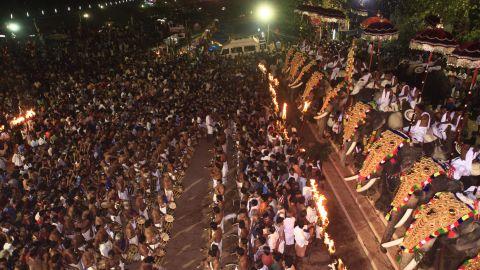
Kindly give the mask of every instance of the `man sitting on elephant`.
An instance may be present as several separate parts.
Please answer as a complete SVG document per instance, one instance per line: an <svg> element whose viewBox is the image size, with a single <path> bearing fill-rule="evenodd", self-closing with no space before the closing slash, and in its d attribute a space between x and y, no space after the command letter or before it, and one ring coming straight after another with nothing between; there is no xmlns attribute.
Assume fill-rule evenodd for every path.
<svg viewBox="0 0 480 270"><path fill-rule="evenodd" d="M470 176L472 173L472 165L474 160L478 157L479 153L479 149L466 144L461 147L460 156L452 160L451 164L452 168L451 169L453 173L452 175L455 180L460 180L464 176Z"/></svg>
<svg viewBox="0 0 480 270"><path fill-rule="evenodd" d="M405 127L404 130L405 132L409 132L412 139L414 143L422 143L424 140L425 135L426 135L431 123L431 118L430 113L426 112L425 107L421 104L417 104L415 107L414 111L414 115L409 118L414 117L415 123L414 125Z"/></svg>
<svg viewBox="0 0 480 270"><path fill-rule="evenodd" d="M382 91L380 96L376 101L379 110L382 111L386 112L391 111L398 111L398 106L396 102L397 99L394 93L390 84L387 84Z"/></svg>

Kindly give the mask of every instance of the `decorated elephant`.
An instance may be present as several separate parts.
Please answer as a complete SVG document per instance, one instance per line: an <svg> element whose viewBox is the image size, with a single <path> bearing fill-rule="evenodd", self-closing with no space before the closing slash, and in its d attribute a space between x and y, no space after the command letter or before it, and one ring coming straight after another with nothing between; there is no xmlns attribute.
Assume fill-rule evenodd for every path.
<svg viewBox="0 0 480 270"><path fill-rule="evenodd" d="M468 249L475 246L475 241L471 241L477 237L478 233L470 234L473 232L477 232L478 224L472 221L475 212L464 203L460 201L450 192L441 192L435 194L431 200L426 204L418 208L414 215L414 221L405 234L404 237L382 244L384 248L400 245L403 251L401 255L401 268L405 270L411 270L415 269L425 255L428 254L436 241L440 236L448 234L449 237L456 237L460 240L456 244L458 248Z"/></svg>
<svg viewBox="0 0 480 270"><path fill-rule="evenodd" d="M422 266L427 267L437 266L437 269L443 270L450 269L457 269L468 270L479 269L480 265L480 258L478 254L480 250L480 225L477 221L470 219L464 224L456 228L454 232L447 236L440 237L433 247L433 250L439 250L439 252L428 252L422 261ZM470 258L473 258L471 260L465 261Z"/></svg>
<svg viewBox="0 0 480 270"><path fill-rule="evenodd" d="M428 202L439 192L450 192L455 193L463 190L463 186L461 182L452 180L447 177L442 169L435 165L429 168L426 173L420 171L419 168L429 163L421 162L416 162L421 166L412 166L414 170L412 170L397 179L400 183L398 190L391 202L391 210L387 215L388 223L381 240L382 245L381 250L386 252L384 244L390 242L395 231L402 226L409 225L411 221L411 216L414 210L420 206ZM425 156L422 160L426 160Z"/></svg>
<svg viewBox="0 0 480 270"><path fill-rule="evenodd" d="M299 88L308 82L308 81L315 72L319 72L319 70L318 65L316 60L311 60L311 61L305 64L302 68L300 72L296 77L291 79L291 81L288 86L293 90L296 89L301 89Z"/></svg>
<svg viewBox="0 0 480 270"><path fill-rule="evenodd" d="M358 185L357 192L363 192L372 187L381 176L383 166L398 154L400 148L405 147L414 147L409 144L409 137L398 131L389 129L384 131L377 137L374 132L372 137L377 139L370 140L370 138L368 143L365 143L365 148L363 152L367 154L361 167L356 175L343 179L346 181L358 180Z"/></svg>

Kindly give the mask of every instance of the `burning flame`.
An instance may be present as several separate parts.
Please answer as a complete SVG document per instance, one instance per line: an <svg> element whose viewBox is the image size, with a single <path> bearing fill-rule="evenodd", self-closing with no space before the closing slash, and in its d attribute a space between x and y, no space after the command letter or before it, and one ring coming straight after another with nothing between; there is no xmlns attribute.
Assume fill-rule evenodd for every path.
<svg viewBox="0 0 480 270"><path fill-rule="evenodd" d="M335 252L335 248L333 239L330 239L329 235L325 231L324 238L324 244L327 245L328 249L330 255L333 255Z"/></svg>
<svg viewBox="0 0 480 270"><path fill-rule="evenodd" d="M310 179L310 183L312 188L313 197L319 216L321 224L318 224L320 228L320 232L323 236L324 240L324 244L327 246L329 254L331 255L335 254L336 250L334 241L330 237L326 230L329 224L328 213L325 205L326 203L326 197L319 192L318 186L315 179ZM347 269L341 259L337 259L333 263L329 265L332 269L341 270L345 270Z"/></svg>
<svg viewBox="0 0 480 270"><path fill-rule="evenodd" d="M305 101L303 105L302 113L303 113L307 112L311 104L311 102L309 101Z"/></svg>
<svg viewBox="0 0 480 270"><path fill-rule="evenodd" d="M274 78L272 74L270 74L268 75L270 83L274 85L274 86L278 86L279 84L279 83L278 79Z"/></svg>
<svg viewBox="0 0 480 270"><path fill-rule="evenodd" d="M269 87L270 93L272 97L272 101L274 105L276 113L277 112L279 111L279 107L276 96L277 97L275 89L271 84Z"/></svg>
<svg viewBox="0 0 480 270"><path fill-rule="evenodd" d="M284 121L285 120L287 119L287 103L283 103L283 107L281 117Z"/></svg>
<svg viewBox="0 0 480 270"><path fill-rule="evenodd" d="M19 116L14 118L10 123L11 126L16 126L21 124L27 120L35 116L37 114L31 109L30 108L23 116L21 115Z"/></svg>
<svg viewBox="0 0 480 270"><path fill-rule="evenodd" d="M258 67L262 72L262 73L266 74L267 70L265 66L261 63L260 64L259 62Z"/></svg>

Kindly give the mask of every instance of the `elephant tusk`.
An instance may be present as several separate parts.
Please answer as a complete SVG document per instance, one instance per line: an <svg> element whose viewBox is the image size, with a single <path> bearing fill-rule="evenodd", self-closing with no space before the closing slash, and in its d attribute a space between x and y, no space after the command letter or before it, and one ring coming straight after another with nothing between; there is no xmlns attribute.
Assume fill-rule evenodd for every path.
<svg viewBox="0 0 480 270"><path fill-rule="evenodd" d="M288 73L290 71L290 67L288 67L285 71L285 73Z"/></svg>
<svg viewBox="0 0 480 270"><path fill-rule="evenodd" d="M323 113L314 117L315 119L319 119L323 118L329 114L329 112L327 111Z"/></svg>
<svg viewBox="0 0 480 270"><path fill-rule="evenodd" d="M350 155L353 151L354 150L357 143L358 142L354 141L349 148L346 153L346 156Z"/></svg>
<svg viewBox="0 0 480 270"><path fill-rule="evenodd" d="M363 192L367 190L372 187L379 178L377 177L378 178L373 178L365 185L360 188L359 188L355 191L359 192Z"/></svg>
<svg viewBox="0 0 480 270"><path fill-rule="evenodd" d="M398 223L394 226L394 228L398 228L404 225L405 221L406 222L413 212L413 209L407 209L405 213Z"/></svg>
<svg viewBox="0 0 480 270"><path fill-rule="evenodd" d="M345 181L350 181L357 180L359 176L357 175L353 175L355 176L352 176L344 178Z"/></svg>
<svg viewBox="0 0 480 270"><path fill-rule="evenodd" d="M414 270L419 263L421 261L416 261L416 260L414 257L405 267L403 270Z"/></svg>
<svg viewBox="0 0 480 270"><path fill-rule="evenodd" d="M399 245L402 243L404 238L403 237L392 241L381 244L382 247L387 248L388 248Z"/></svg>
<svg viewBox="0 0 480 270"><path fill-rule="evenodd" d="M297 88L303 85L303 82L301 82L296 85L290 87L293 89Z"/></svg>
<svg viewBox="0 0 480 270"><path fill-rule="evenodd" d="M454 195L456 195L458 199L466 204L470 205L472 207L474 203L475 202L471 199L467 197L462 193L460 192L458 192Z"/></svg>

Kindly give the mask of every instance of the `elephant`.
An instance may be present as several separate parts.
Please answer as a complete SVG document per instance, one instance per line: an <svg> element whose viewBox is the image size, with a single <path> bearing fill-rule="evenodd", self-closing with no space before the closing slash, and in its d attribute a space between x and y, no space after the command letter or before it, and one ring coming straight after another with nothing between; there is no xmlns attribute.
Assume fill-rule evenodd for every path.
<svg viewBox="0 0 480 270"><path fill-rule="evenodd" d="M396 130L403 128L402 116L400 112L387 112L377 111L372 109L367 115L364 123L358 126L356 131L350 141L344 144L341 154L341 159L342 161L346 160L347 156L352 154L356 148L361 151L365 145L364 144L365 140L374 139L370 138L375 130L377 138L381 133L389 128ZM363 157L362 155L359 156L357 155L355 160L357 165L361 165Z"/></svg>
<svg viewBox="0 0 480 270"><path fill-rule="evenodd" d="M462 182L449 179L446 175L440 175L432 180L429 186L423 190L418 190L414 191L405 204L397 211L391 211L389 221L382 237L381 243L382 245L390 241L397 228L407 225L409 225L412 220L411 215L417 207L430 201L437 192L450 192L454 193L462 191L464 189ZM381 251L386 252L386 248L381 245Z"/></svg>
<svg viewBox="0 0 480 270"><path fill-rule="evenodd" d="M409 252L402 252L400 267L405 270L412 270L416 268L418 264L425 259L425 264L431 264L433 260L443 256L432 256L431 251L435 252L434 246L439 245L437 242L444 246L448 246L456 252L459 258L450 262L456 266L467 256L471 256L477 252L480 246L480 227L478 223L473 220L473 211L461 202L456 199L452 193L448 192L435 193L435 199L442 202L437 203L433 200L430 200L428 206L420 211L419 215L413 226L413 231L401 238L382 244L382 248L387 248L399 245L405 245ZM436 227L439 223L435 220L444 220L443 217L453 215L449 219L449 224L454 225L454 227L444 224L449 230L448 236L444 230L438 231L434 234L434 230L440 230ZM445 181L446 178L440 178L436 180ZM423 201L427 198L420 198L419 201ZM462 222L455 221L459 218ZM420 245L415 245L418 240ZM451 268L439 268L442 269L453 269ZM456 182L446 179L452 183ZM443 198L449 198L444 201Z"/></svg>
<svg viewBox="0 0 480 270"><path fill-rule="evenodd" d="M458 227L455 234L449 236L451 237L443 236L439 237L438 241L434 244L432 251L438 250L438 252L431 252L427 253L422 261L422 267L426 268L435 266L438 270L457 269L467 259L477 256L480 250L480 224L476 221L472 219L462 226Z"/></svg>

